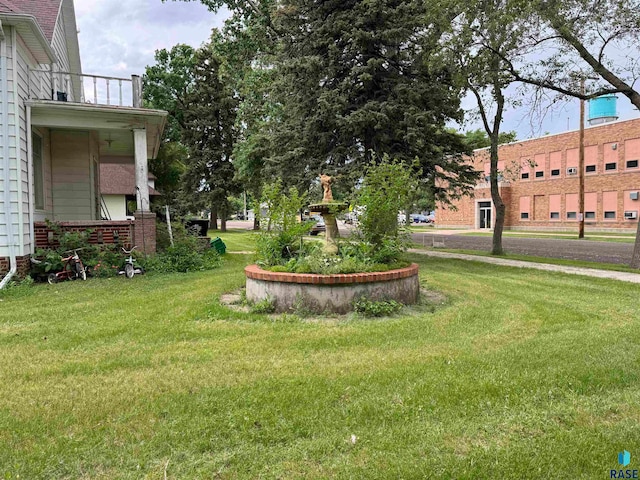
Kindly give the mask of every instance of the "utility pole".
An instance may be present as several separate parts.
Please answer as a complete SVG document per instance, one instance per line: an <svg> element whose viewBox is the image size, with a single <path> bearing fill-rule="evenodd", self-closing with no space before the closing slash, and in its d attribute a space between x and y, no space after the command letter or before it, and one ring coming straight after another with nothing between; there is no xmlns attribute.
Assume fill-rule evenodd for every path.
<svg viewBox="0 0 640 480"><path fill-rule="evenodd" d="M579 208L578 219L579 225L578 236L579 240L584 238L584 193L585 187L584 182L585 178L584 165L584 130L585 114L584 99L580 98L580 117L579 140L579 165L578 169L579 173ZM585 95L585 76L581 77L580 91L581 95Z"/></svg>

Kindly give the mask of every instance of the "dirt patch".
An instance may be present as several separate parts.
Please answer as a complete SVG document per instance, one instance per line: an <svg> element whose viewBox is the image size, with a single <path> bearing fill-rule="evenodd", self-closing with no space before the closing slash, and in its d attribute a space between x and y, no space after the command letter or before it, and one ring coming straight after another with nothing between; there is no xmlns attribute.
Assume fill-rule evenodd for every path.
<svg viewBox="0 0 640 480"><path fill-rule="evenodd" d="M235 311L243 312L247 313L250 311L250 307L245 303L243 293L244 289L236 292L234 292L221 295L220 300L219 300L221 304Z"/></svg>

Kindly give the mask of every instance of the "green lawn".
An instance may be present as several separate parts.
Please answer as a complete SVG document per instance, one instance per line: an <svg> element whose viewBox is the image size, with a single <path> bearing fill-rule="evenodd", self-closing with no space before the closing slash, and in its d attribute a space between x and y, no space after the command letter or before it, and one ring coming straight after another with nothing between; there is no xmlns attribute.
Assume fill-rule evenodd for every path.
<svg viewBox="0 0 640 480"><path fill-rule="evenodd" d="M257 233L249 230L231 229L226 232L211 230L208 231L208 236L212 238L219 237L222 239L226 246L228 252L249 252L255 250L254 239L256 234Z"/></svg>
<svg viewBox="0 0 640 480"><path fill-rule="evenodd" d="M506 254L497 256L497 258L512 260L517 260L535 263L542 263L583 268L589 268L602 270L615 271L634 273L640 273L638 269L635 269L623 264L618 264L580 260L564 259L507 253ZM455 249L445 248L434 248L416 243L413 243L413 247L417 249L438 251L488 257L494 256L489 251L485 250Z"/></svg>
<svg viewBox="0 0 640 480"><path fill-rule="evenodd" d="M609 478L608 470L617 467L617 452L627 448L635 456L640 430L640 317L636 284L416 256L424 285L447 295L447 304L432 313L412 308L399 317L374 321L352 317L320 321L233 312L217 302L220 294L243 286L243 267L250 256L227 254L224 267L210 272L60 283L0 297L0 477L31 479L164 479L184 479L207 478ZM241 232L223 240L238 250L250 247Z"/></svg>

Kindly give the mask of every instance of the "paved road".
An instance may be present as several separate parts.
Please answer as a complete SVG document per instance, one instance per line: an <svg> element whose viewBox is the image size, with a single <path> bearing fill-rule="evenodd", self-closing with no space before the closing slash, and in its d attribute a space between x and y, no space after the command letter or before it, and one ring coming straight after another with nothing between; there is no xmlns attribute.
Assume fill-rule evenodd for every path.
<svg viewBox="0 0 640 480"><path fill-rule="evenodd" d="M503 237L503 247L508 253L553 258L580 260L619 264L628 264L631 258L633 250L633 243L602 242L587 240L548 239ZM415 243L431 246L435 235L437 241L444 240L445 248L456 249L481 250L489 251L491 247L491 237L483 237L456 235L441 235L421 232L411 234Z"/></svg>
<svg viewBox="0 0 640 480"><path fill-rule="evenodd" d="M633 249L633 243L602 242L587 240L578 240L556 239L503 237L503 245L505 250L510 253L552 258L558 258L620 264L629 264ZM443 231L442 234L438 234L418 232L411 234L415 243L431 246L435 235L439 242L444 240L445 248L489 251L491 247L491 237L482 237L444 234L449 232ZM230 221L226 223L229 228L251 229L253 224L247 221ZM350 226L341 223L339 224L341 235L345 236L349 235Z"/></svg>

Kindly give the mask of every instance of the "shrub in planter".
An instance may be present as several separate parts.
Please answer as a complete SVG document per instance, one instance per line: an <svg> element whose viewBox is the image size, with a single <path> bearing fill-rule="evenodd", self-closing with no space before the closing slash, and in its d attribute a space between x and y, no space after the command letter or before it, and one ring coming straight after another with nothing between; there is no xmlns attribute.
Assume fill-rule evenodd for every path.
<svg viewBox="0 0 640 480"><path fill-rule="evenodd" d="M386 155L379 164L371 163L367 169L362 186L357 192L355 203L363 208L355 235L357 239L369 248L368 254L374 263L388 263L398 260L400 256L407 248L409 241L409 235L405 225L398 225L398 214L409 202L409 195L416 187L411 167L400 161L391 161Z"/></svg>
<svg viewBox="0 0 640 480"><path fill-rule="evenodd" d="M306 195L300 195L294 186L286 192L283 190L282 183L278 181L264 187L261 202L267 205L267 216L260 219L261 230L256 240L257 262L260 266L269 267L283 264L301 253L303 236L310 231L313 222L302 222L298 221L298 215L306 203Z"/></svg>

